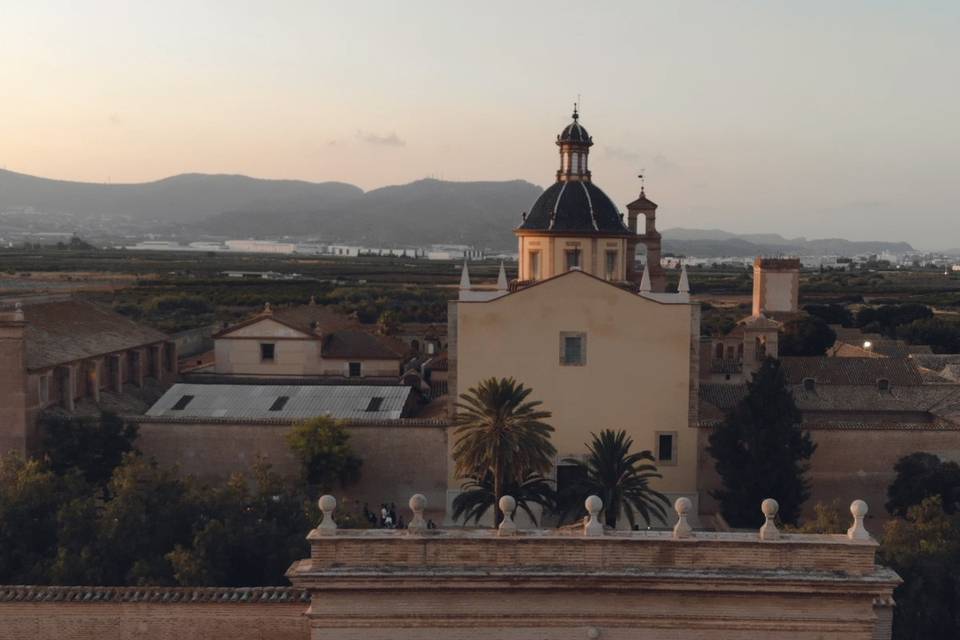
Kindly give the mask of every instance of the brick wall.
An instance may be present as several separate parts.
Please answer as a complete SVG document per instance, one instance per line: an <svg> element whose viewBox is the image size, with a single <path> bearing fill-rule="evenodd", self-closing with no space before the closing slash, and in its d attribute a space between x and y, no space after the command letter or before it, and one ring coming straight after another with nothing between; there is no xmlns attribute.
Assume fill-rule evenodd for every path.
<svg viewBox="0 0 960 640"><path fill-rule="evenodd" d="M286 588L242 589L114 588L67 587L0 587L0 636L5 640L128 640L134 638L161 640L201 639L206 640L305 640L309 637L308 621L304 616L310 600L302 591Z"/></svg>

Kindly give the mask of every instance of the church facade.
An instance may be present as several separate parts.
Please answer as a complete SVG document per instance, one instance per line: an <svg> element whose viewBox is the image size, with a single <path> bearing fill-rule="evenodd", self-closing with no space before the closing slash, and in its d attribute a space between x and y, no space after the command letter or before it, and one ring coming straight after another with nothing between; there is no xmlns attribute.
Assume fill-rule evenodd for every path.
<svg viewBox="0 0 960 640"><path fill-rule="evenodd" d="M495 291L473 288L465 271L458 298L449 308L450 391L452 399L489 377L513 377L534 390L530 398L542 401L556 430L552 439L558 451L554 476L563 489L563 466L584 458L591 435L605 429L625 430L633 440L635 450L651 450L663 477L655 487L673 499L684 495L696 503L698 366L699 362L699 306L691 302L684 272L676 292L666 293L666 278L659 264L660 239L655 227L656 205L643 194L626 208L628 215L621 214L611 199L593 182L587 159L593 142L574 111L572 122L556 137L561 159L555 183L544 191L515 230L519 245L519 279L508 284L503 276ZM640 243L647 245L648 265L638 274L634 267L634 251ZM457 494L464 479L455 477L451 461L448 482L448 506ZM645 223L638 234L637 223L641 216Z"/></svg>

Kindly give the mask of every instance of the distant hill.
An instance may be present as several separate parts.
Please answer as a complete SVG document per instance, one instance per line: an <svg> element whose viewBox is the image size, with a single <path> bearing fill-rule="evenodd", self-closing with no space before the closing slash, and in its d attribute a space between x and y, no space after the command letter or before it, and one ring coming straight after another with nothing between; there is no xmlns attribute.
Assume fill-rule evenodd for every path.
<svg viewBox="0 0 960 640"><path fill-rule="evenodd" d="M80 217L104 216L167 222L193 222L231 210L254 210L262 208L292 211L308 207L339 206L364 195L362 190L353 185L335 182L315 183L287 180L267 180L235 175L184 174L152 182L135 184L109 184L62 181L36 177L0 169L0 210L12 207L30 206L47 213L67 213Z"/></svg>
<svg viewBox="0 0 960 640"><path fill-rule="evenodd" d="M151 228L179 228L186 236L203 235L267 238L285 236L316 237L330 241L374 245L420 245L438 243L461 243L490 249L511 250L517 246L511 230L520 222L521 211L528 210L543 189L526 181L476 182L453 182L428 179L366 191L347 183L259 179L236 175L185 174L142 184L107 184L60 181L0 170L0 211L28 207L51 214L69 214L79 219L123 217ZM912 251L905 242L860 242L837 239L785 238L777 234L736 234L716 229L672 229L663 232L665 252L710 257L789 254L830 255Z"/></svg>
<svg viewBox="0 0 960 640"><path fill-rule="evenodd" d="M831 255L848 256L883 252L900 253L913 251L912 246L906 242L852 241L838 238L816 239L796 238L788 239L778 234L735 234L720 230L707 230L676 228L662 231L664 251L679 255L694 255L702 257L730 257L760 255Z"/></svg>
<svg viewBox="0 0 960 640"><path fill-rule="evenodd" d="M523 181L491 182L452 182L427 179L403 185L386 187L370 191L356 199L330 206L305 208L299 211L274 211L264 208L242 211L228 211L194 225L196 230L210 234L229 232L240 236L311 235L339 241L372 245L418 245L440 243L459 243L497 249L512 249L516 242L511 230L519 224L522 211L527 210L543 190L539 187Z"/></svg>

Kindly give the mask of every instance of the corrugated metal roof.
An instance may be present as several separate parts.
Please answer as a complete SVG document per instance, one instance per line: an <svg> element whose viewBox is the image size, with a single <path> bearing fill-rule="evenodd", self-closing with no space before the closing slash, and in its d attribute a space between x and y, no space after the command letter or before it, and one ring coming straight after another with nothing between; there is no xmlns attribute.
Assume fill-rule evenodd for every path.
<svg viewBox="0 0 960 640"><path fill-rule="evenodd" d="M272 385L190 384L178 383L173 386L147 412L146 416L216 418L271 418L304 419L325 415L335 418L397 419L402 417L403 410L412 391L408 386L312 385ZM284 402L276 402L281 397L289 398ZM271 411L271 406L283 405ZM173 406L183 406L179 410ZM193 396L189 401L184 399Z"/></svg>

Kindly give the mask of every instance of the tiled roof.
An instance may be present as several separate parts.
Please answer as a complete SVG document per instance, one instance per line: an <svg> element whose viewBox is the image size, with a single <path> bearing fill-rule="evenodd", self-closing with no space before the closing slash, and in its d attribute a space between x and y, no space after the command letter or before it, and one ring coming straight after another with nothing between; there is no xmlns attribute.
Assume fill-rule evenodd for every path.
<svg viewBox="0 0 960 640"><path fill-rule="evenodd" d="M220 603L233 604L254 603L258 604L273 603L309 603L310 596L308 591L290 587L252 587L230 588L208 587L99 587L77 586L31 586L0 586L0 602L61 602L84 603L156 603L163 604L186 603Z"/></svg>
<svg viewBox="0 0 960 640"><path fill-rule="evenodd" d="M896 416L912 413L926 415L929 421L940 419L952 422L960 422L960 385L954 384L922 385L893 385L887 390L881 391L875 385L842 385L817 383L813 390L806 390L802 384L792 385L792 393L797 406L804 415L805 425L809 420L822 420L814 416L818 412L830 412L836 414L849 414L851 418L840 420L834 417L830 422L854 421L875 424L883 412ZM730 410L747 394L746 384L701 383L699 392L701 421L707 423L722 420L726 411Z"/></svg>
<svg viewBox="0 0 960 640"><path fill-rule="evenodd" d="M36 370L164 341L170 339L165 334L135 322L107 308L86 301L72 299L68 300L23 305L23 311L26 322L26 359L28 370Z"/></svg>
<svg viewBox="0 0 960 640"><path fill-rule="evenodd" d="M366 419L401 419L412 389L404 386L262 385L218 384L192 384L178 383L169 389L147 412L146 416L200 418L249 419L306 419L323 415L341 419L353 418Z"/></svg>
<svg viewBox="0 0 960 640"><path fill-rule="evenodd" d="M386 360L401 359L410 351L409 347L401 341L387 336L377 336L360 329L341 329L329 334L324 342L322 350L322 357L327 358L348 359L352 358L363 359L382 359Z"/></svg>
<svg viewBox="0 0 960 640"><path fill-rule="evenodd" d="M905 385L922 385L922 378L916 364L909 358L853 358L820 356L818 357L782 357L781 363L789 384L801 384L805 378L813 378L818 384L841 385L865 385L876 386L878 380L886 378L892 386Z"/></svg>
<svg viewBox="0 0 960 640"><path fill-rule="evenodd" d="M601 189L591 182L585 181L558 181L543 192L534 203L519 230L532 230L584 234L592 234L597 233L623 235L632 235L625 225L614 203Z"/></svg>
<svg viewBox="0 0 960 640"><path fill-rule="evenodd" d="M349 327L359 326L358 321L344 314L339 313L322 305L314 304L308 304L285 308L273 311L272 317L281 322L309 334L317 330L323 333L327 333Z"/></svg>

